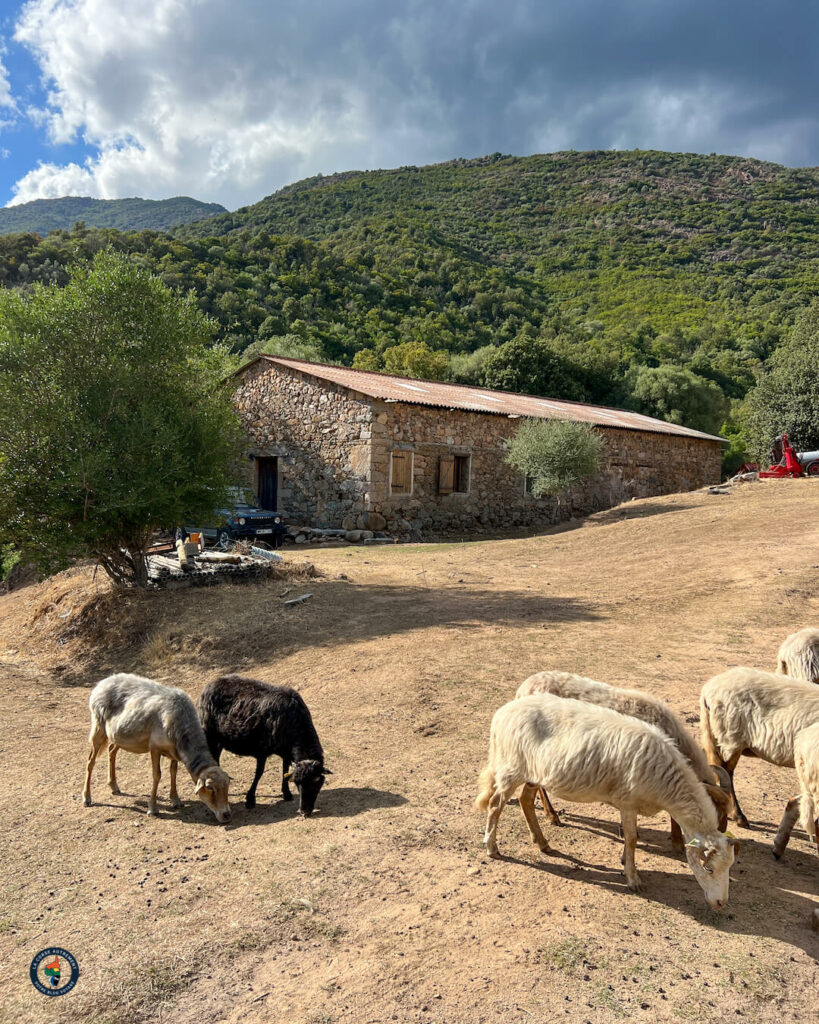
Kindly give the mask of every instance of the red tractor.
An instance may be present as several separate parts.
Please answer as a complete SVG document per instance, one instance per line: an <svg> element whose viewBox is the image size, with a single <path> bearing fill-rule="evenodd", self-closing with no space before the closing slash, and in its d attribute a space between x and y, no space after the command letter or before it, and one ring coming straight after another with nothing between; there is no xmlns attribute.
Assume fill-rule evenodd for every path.
<svg viewBox="0 0 819 1024"><path fill-rule="evenodd" d="M819 476L819 451L805 452L796 452L789 442L787 434L782 434L775 438L772 447L770 469L759 473L760 478L770 478L801 477L806 475Z"/></svg>

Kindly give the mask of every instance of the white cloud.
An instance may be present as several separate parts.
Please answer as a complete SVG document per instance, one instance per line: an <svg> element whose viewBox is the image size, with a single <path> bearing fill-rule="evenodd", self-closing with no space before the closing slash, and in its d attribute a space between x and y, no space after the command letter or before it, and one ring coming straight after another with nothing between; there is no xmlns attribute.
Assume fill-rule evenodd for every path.
<svg viewBox="0 0 819 1024"><path fill-rule="evenodd" d="M819 160L819 131L812 101L813 33L773 28L769 19L739 0L670 0L660 5L564 0L404 0L400 5L378 0L140 0L138 5L117 0L28 0L18 19L15 36L39 62L48 96L40 109L28 113L55 144L80 140L92 155L83 163L42 162L16 183L14 202L79 192L105 198L135 195L158 198L182 193L236 207L303 176L349 169L422 163L495 151L523 153L561 148L640 147L775 154L790 162ZM7 77L0 76L0 97L11 97ZM809 13L810 0L791 0Z"/></svg>

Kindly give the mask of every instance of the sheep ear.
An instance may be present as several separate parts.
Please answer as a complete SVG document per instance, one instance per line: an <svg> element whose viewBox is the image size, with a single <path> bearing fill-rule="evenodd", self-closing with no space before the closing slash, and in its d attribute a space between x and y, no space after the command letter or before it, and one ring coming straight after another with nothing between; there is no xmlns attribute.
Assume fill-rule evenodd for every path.
<svg viewBox="0 0 819 1024"><path fill-rule="evenodd" d="M322 767L322 773L328 775L333 774L332 770L326 767Z"/></svg>
<svg viewBox="0 0 819 1024"><path fill-rule="evenodd" d="M285 781L286 780L290 780L292 778L293 774L293 769L290 769L289 771L285 773L283 777Z"/></svg>
<svg viewBox="0 0 819 1024"><path fill-rule="evenodd" d="M204 782L200 778L195 785L195 793L199 793L204 787Z"/></svg>

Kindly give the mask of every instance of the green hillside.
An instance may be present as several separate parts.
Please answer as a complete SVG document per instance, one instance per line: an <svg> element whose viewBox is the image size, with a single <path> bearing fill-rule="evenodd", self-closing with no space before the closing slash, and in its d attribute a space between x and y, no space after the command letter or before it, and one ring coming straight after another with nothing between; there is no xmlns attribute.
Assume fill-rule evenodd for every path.
<svg viewBox="0 0 819 1024"><path fill-rule="evenodd" d="M112 200L100 200L87 197L65 197L54 199L42 199L0 209L0 234L32 232L43 236L54 230L68 230L79 220L92 227L109 227L124 231L149 229L165 230L194 221L201 221L227 211L220 204L206 203L187 197L177 197L159 201L131 198Z"/></svg>
<svg viewBox="0 0 819 1024"><path fill-rule="evenodd" d="M710 430L736 431L743 398L802 310L819 294L819 169L796 170L743 158L650 152L605 151L516 158L501 155L386 171L352 172L300 181L251 206L176 228L172 233L79 227L40 239L31 234L0 237L0 283L25 289L38 281L63 283L66 264L108 246L123 251L179 289L193 289L238 359L252 345L418 376L424 375L627 406Z"/></svg>

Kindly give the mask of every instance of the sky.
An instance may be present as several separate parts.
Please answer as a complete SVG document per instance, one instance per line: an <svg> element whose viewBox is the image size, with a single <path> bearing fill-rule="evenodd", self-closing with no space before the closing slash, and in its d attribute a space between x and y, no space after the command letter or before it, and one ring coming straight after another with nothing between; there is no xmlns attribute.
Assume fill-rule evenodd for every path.
<svg viewBox="0 0 819 1024"><path fill-rule="evenodd" d="M819 3L812 0L288 0L0 0L0 205L67 195L162 198L183 194L236 209L296 180L319 173L428 163L499 152L523 155L567 149L655 149L745 155L795 166L819 166Z"/></svg>

